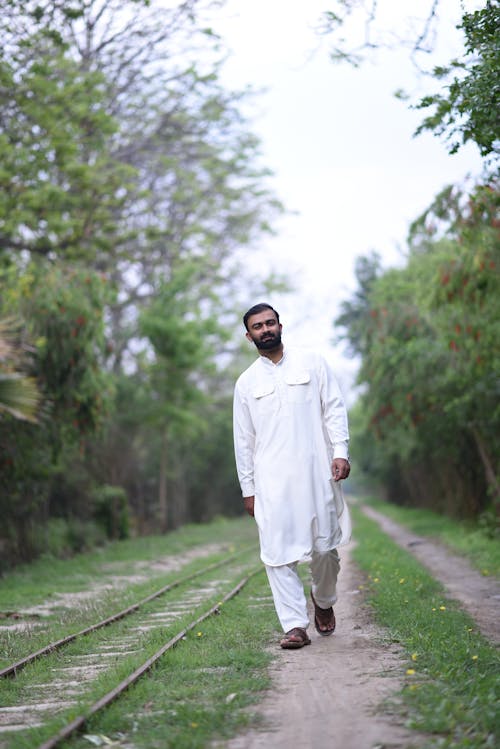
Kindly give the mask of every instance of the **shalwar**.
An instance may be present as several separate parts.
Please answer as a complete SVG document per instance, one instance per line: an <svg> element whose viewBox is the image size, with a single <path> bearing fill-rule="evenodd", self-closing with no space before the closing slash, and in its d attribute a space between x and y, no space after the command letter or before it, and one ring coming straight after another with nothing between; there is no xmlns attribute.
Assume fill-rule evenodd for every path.
<svg viewBox="0 0 500 749"><path fill-rule="evenodd" d="M265 567L272 593L277 616L285 633L296 627L307 629L309 622L307 611L307 604L302 583L297 570L297 562L289 565ZM314 553L310 565L313 584L312 590L316 603L322 608L327 609L337 601L336 588L337 577L340 566L338 552L334 549L324 554L318 554Z"/></svg>
<svg viewBox="0 0 500 749"><path fill-rule="evenodd" d="M286 347L282 359L276 364L262 355L237 379L234 395L234 439L237 470L243 496L254 496L254 514L258 529L262 560L266 566L277 609L293 611L298 605L302 617L305 610L303 591L295 601L292 592L289 601L284 600L278 578L291 582L290 572L299 561L312 561L313 593L315 584L314 565L319 558L349 540L351 531L350 517L339 483L334 482L330 471L333 458L348 458L348 433L346 409L337 382L325 359L315 352ZM318 603L336 597L334 592L316 599ZM268 573L272 567L288 568L288 572ZM288 623L290 616L285 613L282 618ZM291 626L305 626L295 623Z"/></svg>

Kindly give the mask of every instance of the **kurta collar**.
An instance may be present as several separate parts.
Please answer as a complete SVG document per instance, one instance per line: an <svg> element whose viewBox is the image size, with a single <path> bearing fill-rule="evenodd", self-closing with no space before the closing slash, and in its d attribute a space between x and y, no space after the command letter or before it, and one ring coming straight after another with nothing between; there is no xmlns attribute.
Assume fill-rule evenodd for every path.
<svg viewBox="0 0 500 749"><path fill-rule="evenodd" d="M261 354L260 359L264 366L272 367L279 366L285 361L286 355L286 350L287 349L283 348L283 353L282 357L279 361L275 363L270 359L269 358L262 355Z"/></svg>

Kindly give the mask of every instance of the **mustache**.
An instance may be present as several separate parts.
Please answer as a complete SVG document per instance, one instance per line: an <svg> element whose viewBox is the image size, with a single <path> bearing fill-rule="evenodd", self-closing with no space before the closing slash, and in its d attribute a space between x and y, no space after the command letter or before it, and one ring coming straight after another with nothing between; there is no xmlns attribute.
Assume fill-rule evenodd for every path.
<svg viewBox="0 0 500 749"><path fill-rule="evenodd" d="M258 339L254 339L254 342L258 349L269 350L275 348L280 345L281 341L281 334L279 333L273 334L275 333L266 332L262 337Z"/></svg>

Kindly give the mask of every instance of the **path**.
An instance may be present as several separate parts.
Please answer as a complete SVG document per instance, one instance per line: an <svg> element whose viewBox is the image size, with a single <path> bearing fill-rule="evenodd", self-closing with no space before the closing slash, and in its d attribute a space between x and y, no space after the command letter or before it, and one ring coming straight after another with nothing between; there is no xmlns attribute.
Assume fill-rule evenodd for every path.
<svg viewBox="0 0 500 749"><path fill-rule="evenodd" d="M381 635L371 620L369 608L360 601L359 586L363 581L350 559L350 545L341 549L342 570L339 580L339 601L335 608L337 623L335 634L330 637L320 637L312 627L309 631L312 644L298 651L279 650L272 674L273 688L257 709L263 720L263 726L226 743L215 743L213 747L228 749L372 749L410 749L414 736L389 715L376 712L380 702L400 687L401 662L396 646L387 647L382 641Z"/></svg>
<svg viewBox="0 0 500 749"><path fill-rule="evenodd" d="M442 546L425 537L421 537L399 525L381 513L368 506L362 506L362 511L369 517L376 521L384 532L404 548L411 552L418 560L445 588L449 596L456 599L476 622L483 635L493 642L500 643L500 583L494 578L488 577L471 568L469 563L462 557L448 551Z"/></svg>
<svg viewBox="0 0 500 749"><path fill-rule="evenodd" d="M279 651L272 675L273 686L268 695L256 708L262 719L262 726L228 742L213 744L213 749L410 749L418 746L423 735L406 730L396 715L380 711L380 702L401 690L403 668L396 646L383 644L383 635L371 619L369 608L360 601L359 586L363 581L350 559L352 544L342 549L342 570L339 580L339 601L336 606L337 630L332 637L324 638L310 631L312 645L297 651ZM453 555L428 539L418 537L369 507L361 507L364 512L379 523L384 531L400 545L413 553L445 587L449 595L459 600L477 622L482 632L492 640L499 640L500 594L498 582L475 571L460 557Z"/></svg>

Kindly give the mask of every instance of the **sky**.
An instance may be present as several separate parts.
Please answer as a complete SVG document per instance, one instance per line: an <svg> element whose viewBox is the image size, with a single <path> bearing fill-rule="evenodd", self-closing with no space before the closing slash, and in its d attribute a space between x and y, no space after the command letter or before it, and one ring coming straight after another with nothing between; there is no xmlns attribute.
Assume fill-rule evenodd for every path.
<svg viewBox="0 0 500 749"><path fill-rule="evenodd" d="M231 52L223 70L222 81L232 89L247 86L266 90L256 98L251 114L251 129L261 138L262 162L274 172L271 186L290 212L276 223L277 236L263 238L260 246L247 252L244 262L258 274L272 269L288 273L296 288L291 295L274 295L269 301L279 310L284 327L283 341L320 349L333 364L345 396L353 386L357 363L347 357L343 343L332 345L334 317L339 314L341 302L350 298L356 287L355 259L376 249L387 268L404 264L405 241L410 223L424 211L443 187L480 172L481 162L476 146L470 145L451 157L442 141L428 132L416 138L412 135L424 115L393 96L397 89L404 88L417 97L432 90L433 82L416 76L407 51L380 52L375 63L366 62L358 69L332 62L328 54L329 38L320 38L313 30L322 12L333 7L329 0L229 0L211 22ZM426 66L448 61L461 47L461 35L454 29L461 17L462 0L441 0L437 52L425 59ZM422 17L431 1L379 0L380 28L401 30L417 6ZM346 31L355 39L355 25ZM465 2L468 10L475 5Z"/></svg>

